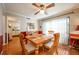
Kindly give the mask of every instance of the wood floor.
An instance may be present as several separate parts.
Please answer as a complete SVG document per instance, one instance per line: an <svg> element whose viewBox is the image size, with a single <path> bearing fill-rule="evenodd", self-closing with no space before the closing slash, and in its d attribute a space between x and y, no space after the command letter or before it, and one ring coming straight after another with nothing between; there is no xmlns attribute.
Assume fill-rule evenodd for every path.
<svg viewBox="0 0 79 59"><path fill-rule="evenodd" d="M21 55L22 54L21 51L21 47L20 42L18 37L14 37L12 41L9 42L9 44L4 46L3 49L3 55ZM58 55L79 55L79 50L78 50L71 48L67 47L69 46L63 45L61 46L59 46L58 51Z"/></svg>

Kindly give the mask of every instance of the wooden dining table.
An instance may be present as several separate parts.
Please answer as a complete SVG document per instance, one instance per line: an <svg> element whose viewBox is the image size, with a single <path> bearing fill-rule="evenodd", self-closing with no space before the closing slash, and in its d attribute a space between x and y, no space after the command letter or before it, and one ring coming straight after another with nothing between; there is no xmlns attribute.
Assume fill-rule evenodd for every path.
<svg viewBox="0 0 79 59"><path fill-rule="evenodd" d="M30 35L32 36L26 36L26 39L30 41L34 44L36 48L35 53L37 56L39 53L39 47L44 45L44 43L49 41L53 38L52 37L48 37L45 35L36 35L38 36L34 35Z"/></svg>

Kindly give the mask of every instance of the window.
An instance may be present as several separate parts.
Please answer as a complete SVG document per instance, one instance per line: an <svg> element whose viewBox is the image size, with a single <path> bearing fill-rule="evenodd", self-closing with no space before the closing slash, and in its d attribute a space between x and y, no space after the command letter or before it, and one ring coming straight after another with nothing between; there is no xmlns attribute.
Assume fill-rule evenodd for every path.
<svg viewBox="0 0 79 59"><path fill-rule="evenodd" d="M61 44L68 44L69 32L69 18L67 16L66 18L62 18L53 20L46 22L44 22L42 26L44 34L48 35L48 30L53 30L55 32L59 32L60 33L60 37L59 42Z"/></svg>

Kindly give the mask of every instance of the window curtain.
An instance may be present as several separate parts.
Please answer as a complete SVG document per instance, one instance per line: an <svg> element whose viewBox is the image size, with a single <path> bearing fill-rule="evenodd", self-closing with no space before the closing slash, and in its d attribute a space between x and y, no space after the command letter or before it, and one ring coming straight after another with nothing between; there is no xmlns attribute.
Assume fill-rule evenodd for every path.
<svg viewBox="0 0 79 59"><path fill-rule="evenodd" d="M54 32L54 33L59 32L60 33L60 37L59 42L61 44L68 44L69 32L69 18L67 17L65 18L61 18L53 20L47 21L49 22L44 22L42 26L43 32L45 35L48 35L48 31L51 30L55 31Z"/></svg>

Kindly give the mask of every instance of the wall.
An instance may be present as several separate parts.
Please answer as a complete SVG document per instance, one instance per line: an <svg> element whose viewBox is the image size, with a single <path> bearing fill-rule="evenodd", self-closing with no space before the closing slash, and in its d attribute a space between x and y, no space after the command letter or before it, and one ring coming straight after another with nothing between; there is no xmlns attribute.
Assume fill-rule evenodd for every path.
<svg viewBox="0 0 79 59"><path fill-rule="evenodd" d="M7 15L8 24L11 24L12 28L15 28L13 27L19 25L19 27L20 31L16 33L11 30L13 29L8 28L8 32L12 34L12 35L17 34L20 32L29 31L37 31L38 29L38 21L36 20L30 20L32 19L29 20L21 17L13 16L9 15L8 17ZM27 25L27 23L34 23L35 29L29 29Z"/></svg>
<svg viewBox="0 0 79 59"><path fill-rule="evenodd" d="M79 12L71 15L70 16L70 29L71 33L73 30L74 32L77 26L78 24L79 26Z"/></svg>
<svg viewBox="0 0 79 59"><path fill-rule="evenodd" d="M27 31L26 28L27 24L26 26L27 21L23 18L22 20L21 18L20 25L20 31L22 32Z"/></svg>
<svg viewBox="0 0 79 59"><path fill-rule="evenodd" d="M0 3L0 54L2 50L3 40L3 18L1 5Z"/></svg>
<svg viewBox="0 0 79 59"><path fill-rule="evenodd" d="M37 31L38 29L38 24L37 20L32 20L22 19L20 22L21 27L20 25L21 29L21 31ZM34 23L35 29L29 29L27 25L27 23Z"/></svg>
<svg viewBox="0 0 79 59"><path fill-rule="evenodd" d="M0 7L0 35L4 34L3 33L3 17L1 8L1 4Z"/></svg>

